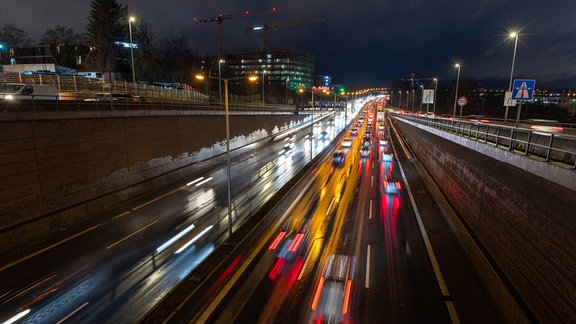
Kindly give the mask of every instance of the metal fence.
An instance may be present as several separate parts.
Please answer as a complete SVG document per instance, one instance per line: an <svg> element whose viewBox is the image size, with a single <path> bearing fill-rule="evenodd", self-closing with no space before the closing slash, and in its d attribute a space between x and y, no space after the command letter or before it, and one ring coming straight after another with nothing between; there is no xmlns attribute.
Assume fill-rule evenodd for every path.
<svg viewBox="0 0 576 324"><path fill-rule="evenodd" d="M105 82L100 79L86 77L73 75L57 75L35 74L7 73L0 73L0 82L5 83L44 84L56 86L61 94L63 99L83 99L92 97L97 93L123 93L134 94L145 97L175 100L204 101L208 101L210 97L199 92L192 88L186 89L169 89L163 86L143 84L121 81L117 81L110 83Z"/></svg>
<svg viewBox="0 0 576 324"><path fill-rule="evenodd" d="M554 162L576 170L576 136L572 130L553 132L549 132L505 125L496 124L492 124L488 122L476 122L414 115L394 114L397 116L421 124L448 132L490 145L528 156L540 159L547 162Z"/></svg>

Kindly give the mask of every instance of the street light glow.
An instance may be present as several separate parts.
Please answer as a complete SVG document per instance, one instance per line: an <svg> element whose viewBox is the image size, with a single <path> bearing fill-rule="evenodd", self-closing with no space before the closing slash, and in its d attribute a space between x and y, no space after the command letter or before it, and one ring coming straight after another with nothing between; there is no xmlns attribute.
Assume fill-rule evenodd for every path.
<svg viewBox="0 0 576 324"><path fill-rule="evenodd" d="M135 20L136 20L134 16L130 16L129 19L131 22L135 22Z"/></svg>
<svg viewBox="0 0 576 324"><path fill-rule="evenodd" d="M509 35L509 37L514 38L518 36L518 33L516 32L511 32Z"/></svg>
<svg viewBox="0 0 576 324"><path fill-rule="evenodd" d="M202 75L198 74L194 76L196 77L195 78L200 80L204 80L206 78Z"/></svg>

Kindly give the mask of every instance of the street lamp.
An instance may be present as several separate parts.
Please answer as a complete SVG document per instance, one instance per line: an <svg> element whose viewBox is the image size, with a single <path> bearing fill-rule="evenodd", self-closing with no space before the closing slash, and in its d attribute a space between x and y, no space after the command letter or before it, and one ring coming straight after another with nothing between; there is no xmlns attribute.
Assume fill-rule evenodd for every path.
<svg viewBox="0 0 576 324"><path fill-rule="evenodd" d="M434 98L433 107L433 115L435 115L436 99L437 92L438 80L437 78L432 79L434 80L435 84Z"/></svg>
<svg viewBox="0 0 576 324"><path fill-rule="evenodd" d="M420 111L422 111L423 99L423 92L424 88L423 90L423 85L420 85L421 91L421 98Z"/></svg>
<svg viewBox="0 0 576 324"><path fill-rule="evenodd" d="M402 96L402 92L400 89L399 94L399 100L398 107L401 108L401 100Z"/></svg>
<svg viewBox="0 0 576 324"><path fill-rule="evenodd" d="M231 178L230 143L229 118L228 91L228 82L231 80L237 80L244 79L244 77L225 78L209 76L199 75L194 76L200 80L204 80L206 77L224 82L225 104L225 120L226 142L227 168L227 207L228 229L228 237L229 243L232 243L232 225L231 202ZM249 77L249 81L255 81L257 78L253 76Z"/></svg>
<svg viewBox="0 0 576 324"><path fill-rule="evenodd" d="M408 111L409 103L409 92L410 91L406 90L406 111Z"/></svg>
<svg viewBox="0 0 576 324"><path fill-rule="evenodd" d="M265 105L265 75L267 71L265 70L263 70L262 73L262 104Z"/></svg>
<svg viewBox="0 0 576 324"><path fill-rule="evenodd" d="M222 102L222 97L221 80L218 81L219 89L219 103L221 106ZM221 64L226 62L222 59L219 59L218 64L219 79L220 77L221 79Z"/></svg>
<svg viewBox="0 0 576 324"><path fill-rule="evenodd" d="M509 34L509 37L514 38L515 40L513 55L512 63L511 68L509 84L508 92L512 92L512 88L513 76L515 61L517 47L518 39L518 33L514 32L513 32ZM504 103L505 107L505 115L504 122L508 121L507 120L508 112L508 107L509 107L506 102Z"/></svg>
<svg viewBox="0 0 576 324"><path fill-rule="evenodd" d="M454 103L453 118L455 118L456 114L456 108L458 96L459 78L460 77L461 65L459 64L455 64L455 66L457 69L457 79L456 86Z"/></svg>
<svg viewBox="0 0 576 324"><path fill-rule="evenodd" d="M132 75L132 79L134 84L136 83L135 76L135 69L134 60L133 47L134 49L132 34L132 24L135 20L135 17L131 16L130 16L128 22L129 22L129 26L130 46L131 59Z"/></svg>
<svg viewBox="0 0 576 324"><path fill-rule="evenodd" d="M312 163L313 157L313 136L314 130L313 132L314 116L314 87L312 87L311 92L311 110L310 115L311 119L310 128L310 134L309 138L310 142L310 160ZM300 87L299 91L302 95L305 91L305 89Z"/></svg>

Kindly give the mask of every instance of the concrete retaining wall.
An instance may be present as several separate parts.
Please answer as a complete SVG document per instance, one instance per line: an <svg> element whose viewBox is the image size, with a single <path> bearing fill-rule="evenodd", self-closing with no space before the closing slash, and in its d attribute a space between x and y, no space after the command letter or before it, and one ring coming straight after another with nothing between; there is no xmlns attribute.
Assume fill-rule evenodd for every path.
<svg viewBox="0 0 576 324"><path fill-rule="evenodd" d="M225 152L225 125L223 116L181 115L176 112L158 115L142 113L132 116L126 112L123 117L87 112L44 115L20 115L16 118L0 120L0 218L0 238L3 250L73 225L121 202L169 184L194 172L194 162ZM304 120L305 115L230 115L231 148L246 142L254 141L282 128Z"/></svg>
<svg viewBox="0 0 576 324"><path fill-rule="evenodd" d="M555 177L571 177L576 185L576 173L542 162L534 161L507 151L462 138L454 139L451 135L399 120L396 124L419 160L432 176L437 184L460 215L462 223L467 227L496 272L508 287L529 320L547 323L576 322L576 191L553 181ZM520 321L521 316L515 313L513 305L503 305L510 321ZM549 180L526 171L531 169L547 169ZM475 264L486 264L478 255ZM503 296L494 296L505 304ZM497 282L487 282L488 286L500 284ZM485 266L480 272L493 270ZM513 164L525 166L520 168Z"/></svg>

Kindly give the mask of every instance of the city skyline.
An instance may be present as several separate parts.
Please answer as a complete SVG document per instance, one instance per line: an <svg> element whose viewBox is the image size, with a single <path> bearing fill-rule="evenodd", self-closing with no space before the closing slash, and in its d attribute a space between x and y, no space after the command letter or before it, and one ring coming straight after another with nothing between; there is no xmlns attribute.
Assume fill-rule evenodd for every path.
<svg viewBox="0 0 576 324"><path fill-rule="evenodd" d="M536 79L538 87L557 89L576 89L576 68L573 63L576 59L576 12L567 0L562 0L544 5L532 2L489 0L454 4L447 0L431 3L420 1L391 1L384 3L376 1L345 1L308 3L301 0L287 2L273 1L257 1L242 4L229 1L214 2L167 0L160 4L129 0L117 2L126 4L133 15L147 22L157 37L186 35L192 50L200 55L217 55L217 26L213 23L194 24L194 18L208 18L223 14L234 14L248 10L255 12L277 8L277 14L227 20L222 23L223 39L223 54L262 49L262 33L245 33L247 27L281 22L303 20L313 17L323 17L325 22L270 30L270 49L292 48L315 55L316 73L331 75L334 83L355 84L366 86L383 86L411 77L412 73L417 78L438 77L441 83L448 84L455 82L456 74L455 63L462 64L461 78L477 80L495 88L507 86L515 42L507 35L512 31L519 31L514 77ZM29 0L25 9L17 0L5 0L0 15L1 25L12 24L26 31L29 37L37 42L46 29L59 25L71 26L76 33L83 33L90 7L90 1L55 0L48 2L37 0Z"/></svg>

